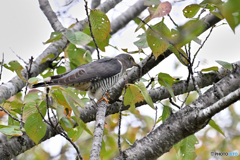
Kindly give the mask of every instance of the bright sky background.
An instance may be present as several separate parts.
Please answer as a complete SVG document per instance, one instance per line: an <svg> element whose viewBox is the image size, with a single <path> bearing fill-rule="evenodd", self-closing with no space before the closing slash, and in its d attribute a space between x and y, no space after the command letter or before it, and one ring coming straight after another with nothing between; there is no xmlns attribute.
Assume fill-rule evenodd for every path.
<svg viewBox="0 0 240 160"><path fill-rule="evenodd" d="M1 23L0 36L0 62L2 59L2 53L4 53L4 61L7 63L13 60L19 60L15 54L15 53L27 62L30 56L36 57L41 54L48 45L42 45L49 38L51 33L53 30L40 8L37 0L20 1L10 0L0 1L0 17ZM212 34L202 49L199 54L199 60L205 60L200 63L199 69L209 67L217 64L214 60L220 60L230 62L234 62L240 60L240 27L236 28L236 33L234 34L228 25L224 25L217 27L213 30ZM132 22L127 25L127 29L123 29L113 36L110 42L113 46L118 46L119 49L124 48L128 48L129 51L137 50L136 46L132 43L137 40L136 38L141 32L133 33L137 26ZM175 70L173 64L178 60L173 56L171 56L153 70L150 73L155 73L158 71L169 73L173 76L182 76L187 73L186 67ZM80 3L71 8L69 15L63 15L66 17L62 21L65 27L67 27L75 21L67 17L71 15L81 21L85 14L85 10L82 1L80 0ZM180 2L178 6L174 5L170 14L177 24L184 24L185 21L182 14L183 4L185 4ZM112 11L108 13L110 20L123 12L127 7L125 6L131 6L135 1L124 0L123 4L119 5ZM4 69L1 82L7 82L16 74ZM103 55L115 55L122 52L116 50L109 46ZM55 11L58 11L57 4L50 0L51 4L57 6L52 6ZM202 41L204 40L209 31L208 31L199 37ZM192 54L200 46L194 43ZM165 23L171 27L172 24L167 17ZM144 57L137 54L134 56L137 62L139 57ZM64 143L54 140L54 144L59 143ZM146 49L146 53L150 54L150 51ZM148 113L154 115L154 111ZM189 0L189 2L194 2L194 0ZM169 0L169 2L173 2L173 0ZM61 8L60 11L65 9ZM220 24L224 22L223 20ZM145 11L146 15L147 11Z"/></svg>

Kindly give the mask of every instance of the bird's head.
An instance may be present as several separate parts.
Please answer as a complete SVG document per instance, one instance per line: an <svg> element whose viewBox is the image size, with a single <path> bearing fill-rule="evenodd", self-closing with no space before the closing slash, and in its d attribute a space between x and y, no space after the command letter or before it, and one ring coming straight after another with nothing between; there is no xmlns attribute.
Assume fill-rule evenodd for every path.
<svg viewBox="0 0 240 160"><path fill-rule="evenodd" d="M128 54L121 54L115 57L117 59L122 63L123 67L123 71L127 71L125 70L134 66L138 66L132 56Z"/></svg>

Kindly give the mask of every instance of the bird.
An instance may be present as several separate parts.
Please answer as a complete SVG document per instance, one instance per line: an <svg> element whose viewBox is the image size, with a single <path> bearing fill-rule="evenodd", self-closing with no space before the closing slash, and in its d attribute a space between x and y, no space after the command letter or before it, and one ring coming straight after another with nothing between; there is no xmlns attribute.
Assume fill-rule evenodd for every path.
<svg viewBox="0 0 240 160"><path fill-rule="evenodd" d="M71 71L59 75L51 76L47 81L38 83L32 85L32 88L51 86L57 85L69 87L73 87L81 91L88 91L88 95L91 100L96 99L98 100L97 103L104 100L108 103L109 100L104 97L105 94L109 98L110 98L107 92L109 88L113 86L117 82L127 69L131 68L134 66L138 66L131 55L127 54L120 54L113 58L105 58L101 59L85 64L79 66Z"/></svg>

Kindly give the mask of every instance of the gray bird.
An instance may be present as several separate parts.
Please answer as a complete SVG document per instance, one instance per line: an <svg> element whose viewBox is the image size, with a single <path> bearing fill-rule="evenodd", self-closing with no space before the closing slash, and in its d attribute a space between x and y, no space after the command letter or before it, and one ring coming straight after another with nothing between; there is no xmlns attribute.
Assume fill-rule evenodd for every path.
<svg viewBox="0 0 240 160"><path fill-rule="evenodd" d="M134 60L132 56L127 54L121 54L113 58L106 58L98 60L95 61L90 63L78 66L78 67L71 71L66 73L54 76L51 76L49 81L36 84L33 85L32 88L41 87L48 85L52 86L53 85L59 85L64 86L73 87L81 91L88 91L88 94L91 99L97 98L98 102L102 100L103 99L107 102L109 101L108 100L104 98L104 94L107 94L107 90L116 83L126 70L127 69L137 65Z"/></svg>

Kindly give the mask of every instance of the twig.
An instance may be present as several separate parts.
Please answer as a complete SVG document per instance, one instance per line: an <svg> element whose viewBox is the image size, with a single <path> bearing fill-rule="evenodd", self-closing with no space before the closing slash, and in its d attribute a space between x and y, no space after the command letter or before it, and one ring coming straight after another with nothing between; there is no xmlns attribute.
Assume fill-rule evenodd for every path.
<svg viewBox="0 0 240 160"><path fill-rule="evenodd" d="M156 110L155 115L154 124L150 132L148 133L151 133L154 129L156 125L157 119L157 111L158 109L156 105L155 110Z"/></svg>
<svg viewBox="0 0 240 160"><path fill-rule="evenodd" d="M2 53L2 59L1 66L0 75L0 79L1 81L2 71L4 63L4 53Z"/></svg>
<svg viewBox="0 0 240 160"><path fill-rule="evenodd" d="M177 104L172 101L171 97L170 96L169 101L171 104L179 109L181 108L177 105Z"/></svg>
<svg viewBox="0 0 240 160"><path fill-rule="evenodd" d="M23 60L25 59L23 59L14 52L12 48L9 48L15 55L27 65L29 64L25 61Z"/></svg>
<svg viewBox="0 0 240 160"><path fill-rule="evenodd" d="M26 80L28 81L28 80L31 76L32 75L31 71L33 60L34 59L32 55L31 58L29 60L29 69L28 66L26 66L27 74ZM28 84L29 84L27 81L25 89L25 96L27 94Z"/></svg>
<svg viewBox="0 0 240 160"><path fill-rule="evenodd" d="M48 93L49 95L49 90L50 90L48 86L46 89L46 101L47 113L48 119L52 127L54 128L55 125L53 123L50 116L49 109L50 109L49 106L49 97Z"/></svg>
<svg viewBox="0 0 240 160"><path fill-rule="evenodd" d="M119 117L118 132L118 144L119 154L122 155L121 144L121 124L122 116L121 112L122 106L124 106L123 102L124 104L124 98L126 91L127 86L125 84L124 89L123 97L122 104L121 106L120 104L119 113Z"/></svg>
<svg viewBox="0 0 240 160"><path fill-rule="evenodd" d="M203 46L210 36L212 32L214 27L216 26L214 25L213 25L210 30L209 33L205 39L202 44L198 49L196 53L195 52L194 57L192 63L193 64L195 60L197 55L202 48Z"/></svg>
<svg viewBox="0 0 240 160"><path fill-rule="evenodd" d="M138 17L135 18L137 18L143 23L149 27L152 31L156 32L152 27L145 22L145 21Z"/></svg>
<svg viewBox="0 0 240 160"><path fill-rule="evenodd" d="M100 59L100 55L97 43L93 34L92 29L91 22L90 21L90 17L88 11L87 1L85 0L84 0L85 4L85 8L88 19L90 32L91 34L92 39L93 37L93 41L96 47L98 59Z"/></svg>
<svg viewBox="0 0 240 160"><path fill-rule="evenodd" d="M151 77L150 81L147 85L146 88L148 88L155 79L153 78L155 77Z"/></svg>
<svg viewBox="0 0 240 160"><path fill-rule="evenodd" d="M203 7L205 8L202 8L201 12L199 13L201 14L199 14L197 19L200 19L200 17L206 10L207 5L208 7L208 3Z"/></svg>
<svg viewBox="0 0 240 160"><path fill-rule="evenodd" d="M0 105L0 109L3 110L7 115L8 113L8 117L9 116L16 121L18 121L21 125L21 121L17 118L15 117L9 112L4 108L1 106Z"/></svg>
<svg viewBox="0 0 240 160"><path fill-rule="evenodd" d="M51 124L47 121L45 119L43 115L40 110L38 105L36 105L36 107L38 111L38 112L42 118L45 123L51 126Z"/></svg>
<svg viewBox="0 0 240 160"><path fill-rule="evenodd" d="M181 106L182 109L183 107L183 106L185 103L190 94L190 92L188 92L187 95L184 100Z"/></svg>
<svg viewBox="0 0 240 160"><path fill-rule="evenodd" d="M22 107L21 108L20 122L20 128L18 129L22 130L23 126L24 128L23 117L23 112L25 105Z"/></svg>
<svg viewBox="0 0 240 160"><path fill-rule="evenodd" d="M175 22L170 15L169 13L168 16L175 26L178 27L178 26Z"/></svg>

